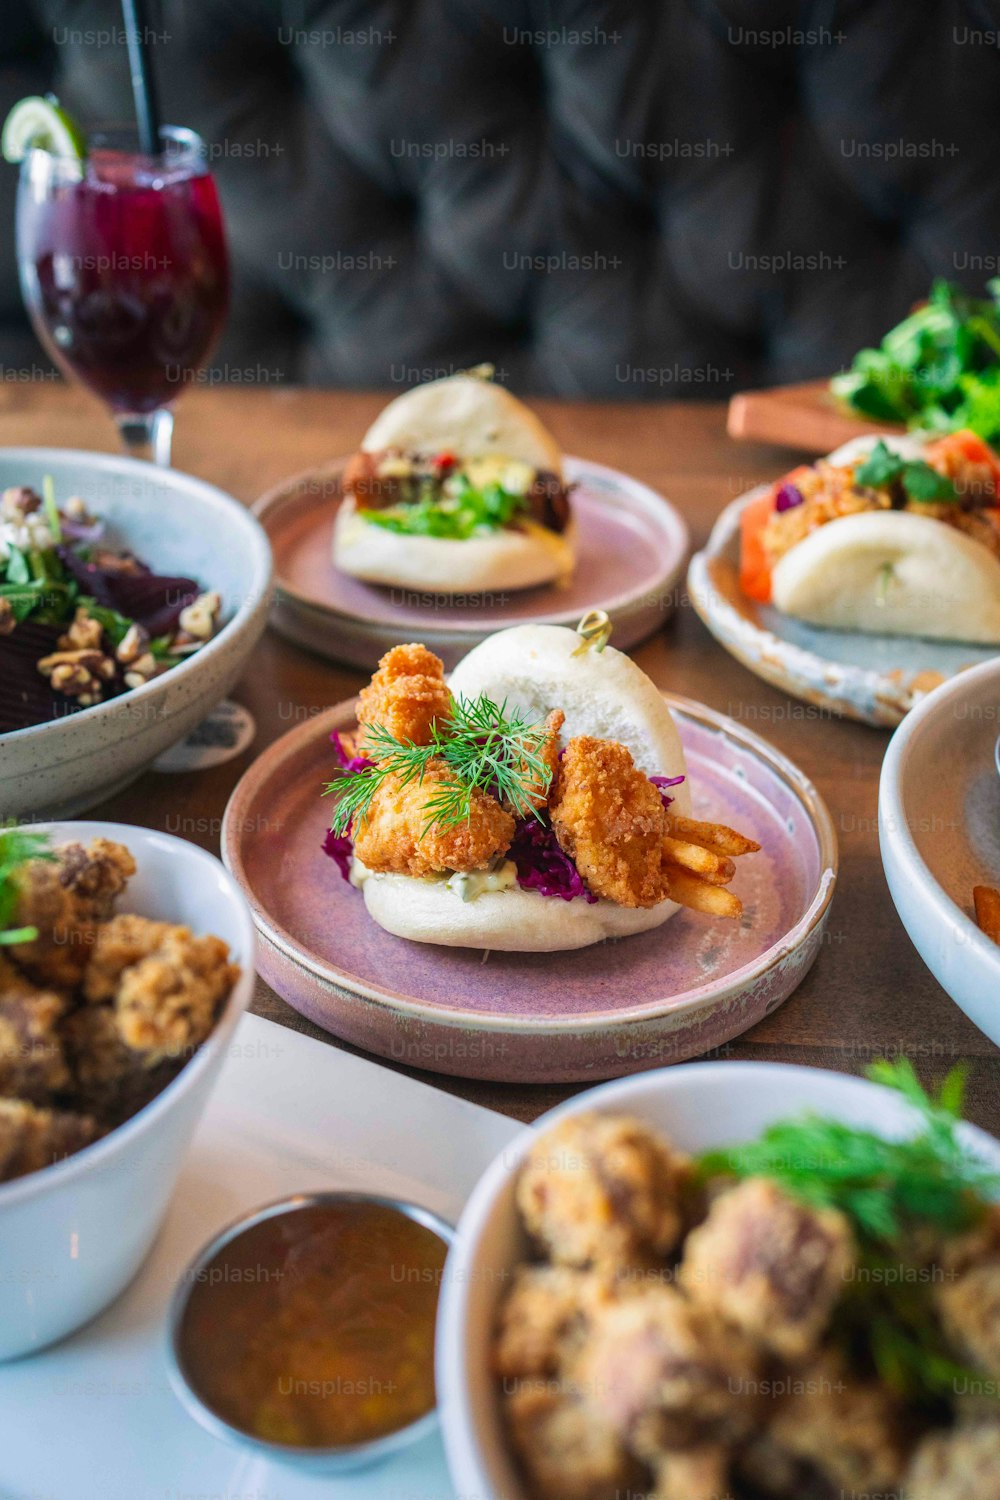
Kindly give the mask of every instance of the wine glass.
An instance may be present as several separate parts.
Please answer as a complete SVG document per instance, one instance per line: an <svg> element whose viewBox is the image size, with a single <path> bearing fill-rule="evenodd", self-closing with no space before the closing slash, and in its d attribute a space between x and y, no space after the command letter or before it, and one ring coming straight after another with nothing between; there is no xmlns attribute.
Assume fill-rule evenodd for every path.
<svg viewBox="0 0 1000 1500"><path fill-rule="evenodd" d="M28 151L22 164L17 203L17 252L22 293L38 336L63 373L82 382L110 406L127 452L169 465L175 399L195 380L217 340L227 312L229 288L228 259L220 203L201 140L192 130L166 126L160 131L161 153L154 157L139 152L135 130L123 127L93 133L87 157L80 161L36 149Z"/></svg>

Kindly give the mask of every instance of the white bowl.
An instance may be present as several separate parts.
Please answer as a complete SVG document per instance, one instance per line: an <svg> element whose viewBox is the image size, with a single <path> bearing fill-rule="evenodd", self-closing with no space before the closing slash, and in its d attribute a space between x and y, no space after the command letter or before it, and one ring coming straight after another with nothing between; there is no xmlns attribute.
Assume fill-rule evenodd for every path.
<svg viewBox="0 0 1000 1500"><path fill-rule="evenodd" d="M628 1112L658 1129L680 1147L693 1153L753 1139L771 1122L809 1110L832 1115L848 1123L892 1135L904 1135L915 1123L914 1112L892 1091L849 1076L802 1067L765 1063L722 1062L686 1064L609 1083L576 1097L540 1119L497 1158L479 1182L461 1218L446 1266L438 1317L436 1367L439 1412L448 1461L456 1493L482 1500L525 1500L525 1492L505 1441L489 1352L497 1308L515 1266L526 1258L528 1247L518 1222L514 1199L515 1174L538 1133L561 1119L593 1109ZM965 1142L996 1169L1000 1169L1000 1144L972 1126L961 1127Z"/></svg>
<svg viewBox="0 0 1000 1500"><path fill-rule="evenodd" d="M232 689L266 624L272 569L270 546L259 524L243 506L217 488L191 476L124 457L61 449L0 448L0 489L27 483L40 492L44 475L52 475L59 502L76 493L106 522L108 541L131 549L158 573L194 578L204 589L221 593L223 627L210 643L164 675L109 702L46 723L0 735L0 820L71 817L105 799L140 774L160 753L185 736Z"/></svg>
<svg viewBox="0 0 1000 1500"><path fill-rule="evenodd" d="M102 836L128 845L139 866L118 909L189 925L196 934L215 934L226 941L243 971L210 1037L163 1092L137 1114L102 1139L50 1167L0 1185L0 1361L28 1353L61 1338L96 1315L124 1289L149 1251L170 1199L185 1150L225 1055L234 1029L252 994L254 978L254 930L249 908L237 884L214 856L171 835L114 823L42 824L58 843Z"/></svg>
<svg viewBox="0 0 1000 1500"><path fill-rule="evenodd" d="M963 672L933 692L912 711L890 741L882 767L879 794L879 839L886 877L896 909L918 953L946 992L992 1041L1000 1043L1000 948L980 931L973 918L973 885L1000 886L1000 789L996 753L1000 721L1000 661L999 657Z"/></svg>

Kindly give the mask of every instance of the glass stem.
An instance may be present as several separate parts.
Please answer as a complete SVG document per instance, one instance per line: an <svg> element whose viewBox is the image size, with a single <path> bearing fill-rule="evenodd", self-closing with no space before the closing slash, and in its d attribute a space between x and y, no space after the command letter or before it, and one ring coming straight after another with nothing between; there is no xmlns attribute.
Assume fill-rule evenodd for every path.
<svg viewBox="0 0 1000 1500"><path fill-rule="evenodd" d="M116 420L123 446L130 457L150 461L161 466L169 467L171 458L171 448L174 420L172 411L164 408L147 414L134 414L117 415Z"/></svg>

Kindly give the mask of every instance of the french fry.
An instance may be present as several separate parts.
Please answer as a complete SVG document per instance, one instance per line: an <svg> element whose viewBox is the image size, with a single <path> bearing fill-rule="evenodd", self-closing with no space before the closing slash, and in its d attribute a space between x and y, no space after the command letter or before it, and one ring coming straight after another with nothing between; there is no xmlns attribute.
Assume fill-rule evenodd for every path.
<svg viewBox="0 0 1000 1500"><path fill-rule="evenodd" d="M1000 890L987 886L974 886L973 894L976 922L982 932L994 942L1000 945Z"/></svg>
<svg viewBox="0 0 1000 1500"><path fill-rule="evenodd" d="M679 866L701 876L713 884L722 885L732 879L735 869L731 860L700 845L668 836L663 839L662 847L667 864Z"/></svg>
<svg viewBox="0 0 1000 1500"><path fill-rule="evenodd" d="M759 851L761 845L730 828L716 823L668 815L668 825L671 835L704 848L714 850L726 855L735 857Z"/></svg>
<svg viewBox="0 0 1000 1500"><path fill-rule="evenodd" d="M675 867L669 869L670 897L682 906L716 917L737 918L742 914L742 903L733 893L717 885L710 884L695 875Z"/></svg>

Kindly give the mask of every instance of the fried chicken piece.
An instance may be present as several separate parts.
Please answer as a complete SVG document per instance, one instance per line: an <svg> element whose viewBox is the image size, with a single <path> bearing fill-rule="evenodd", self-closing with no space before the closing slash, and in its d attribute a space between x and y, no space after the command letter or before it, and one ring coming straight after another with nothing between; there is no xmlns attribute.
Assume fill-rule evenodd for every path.
<svg viewBox="0 0 1000 1500"><path fill-rule="evenodd" d="M643 1492L643 1467L628 1453L615 1433L591 1406L574 1391L561 1389L558 1382L536 1381L519 1384L504 1399L504 1416L513 1447L527 1476L529 1492L538 1500L617 1500Z"/></svg>
<svg viewBox="0 0 1000 1500"><path fill-rule="evenodd" d="M485 869L508 850L514 834L515 819L491 796L477 789L472 790L469 818L451 826L438 822L428 828L429 804L438 788L456 783L456 777L442 760L430 760L422 780L413 780L404 785L398 776L390 773L374 793L365 818L357 824L353 834L355 854L370 871L420 877L449 871L471 872Z"/></svg>
<svg viewBox="0 0 1000 1500"><path fill-rule="evenodd" d="M614 1270L644 1264L665 1256L678 1245L684 1229L683 1195L689 1177L689 1158L675 1151L639 1121L620 1115L590 1113L568 1118L536 1141L521 1170L516 1189L516 1200L526 1229L556 1263L573 1266L605 1266Z"/></svg>
<svg viewBox="0 0 1000 1500"><path fill-rule="evenodd" d="M47 1104L52 1094L65 1090L71 1081L58 1028L66 1008L65 999L56 992L37 989L0 954L0 1096L42 1105Z"/></svg>
<svg viewBox="0 0 1000 1500"><path fill-rule="evenodd" d="M665 1453L720 1442L730 1444L749 1434L759 1422L761 1389L759 1361L751 1345L743 1336L666 1284L611 1304L598 1315L590 1338L571 1370L572 1380L630 1451L655 1466Z"/></svg>
<svg viewBox="0 0 1000 1500"><path fill-rule="evenodd" d="M806 1463L823 1475L836 1492L843 1495L896 1495L907 1461L902 1408L887 1387L878 1381L860 1377L836 1355L825 1354L790 1377L791 1394L778 1408L768 1432L778 1449Z"/></svg>
<svg viewBox="0 0 1000 1500"><path fill-rule="evenodd" d="M126 1046L122 1038L114 1009L106 1004L82 1007L69 1015L63 1025L64 1043L72 1074L74 1101L108 1128L117 1126L151 1101L175 1078L187 1061L187 1055L152 1064L148 1057Z"/></svg>
<svg viewBox="0 0 1000 1500"><path fill-rule="evenodd" d="M919 1446L907 1473L903 1493L906 1500L982 1500L1000 1493L1000 1424L992 1421L928 1435Z"/></svg>
<svg viewBox="0 0 1000 1500"><path fill-rule="evenodd" d="M968 1361L976 1368L994 1377L1000 1377L1000 1252L996 1248L959 1270L946 1267L944 1280L934 1282L932 1290L933 1301L949 1344L961 1360Z"/></svg>
<svg viewBox="0 0 1000 1500"><path fill-rule="evenodd" d="M563 1363L579 1351L595 1314L612 1296L611 1282L593 1272L559 1265L524 1265L515 1270L513 1285L501 1304L493 1353L494 1370L504 1379L556 1375Z"/></svg>
<svg viewBox="0 0 1000 1500"><path fill-rule="evenodd" d="M65 1111L38 1108L24 1101L0 1099L0 1183L51 1165L83 1148L97 1138L101 1132L96 1122L90 1117Z"/></svg>
<svg viewBox="0 0 1000 1500"><path fill-rule="evenodd" d="M36 984L70 990L78 984L92 952L98 924L110 917L114 902L135 872L136 864L128 848L98 837L85 849L80 843L69 843L55 850L55 860L31 860L15 876L19 889L14 924L38 928L38 937L31 942L16 945L9 950L15 962Z"/></svg>
<svg viewBox="0 0 1000 1500"><path fill-rule="evenodd" d="M550 799L552 822L559 844L573 860L591 892L624 907L652 907L669 898L670 886L663 858L663 844L667 831L667 815L658 790L636 766L627 747L620 743L581 735L570 740L558 765L558 774Z"/></svg>
<svg viewBox="0 0 1000 1500"><path fill-rule="evenodd" d="M527 783L525 790L525 802L539 810L546 808L553 789L559 764L559 735L565 720L565 713L557 709L550 712L544 722L544 738L537 752L538 758L543 762L549 774L548 778L533 776L528 780L528 766L521 764ZM502 805L518 816L524 816L527 809L523 802L519 808L514 808L506 799Z"/></svg>
<svg viewBox="0 0 1000 1500"><path fill-rule="evenodd" d="M742 1331L761 1347L793 1362L809 1355L817 1348L855 1259L856 1249L847 1219L837 1211L813 1209L792 1199L772 1182L753 1177L716 1198L705 1221L687 1237L679 1274L680 1284L691 1298Z"/></svg>
<svg viewBox="0 0 1000 1500"><path fill-rule="evenodd" d="M430 744L434 724L449 717L454 705L451 693L444 681L443 662L421 644L397 645L383 656L370 684L360 693L357 718L361 731L358 742L358 752L363 755L371 751L368 728L377 724L399 741L419 745Z"/></svg>

